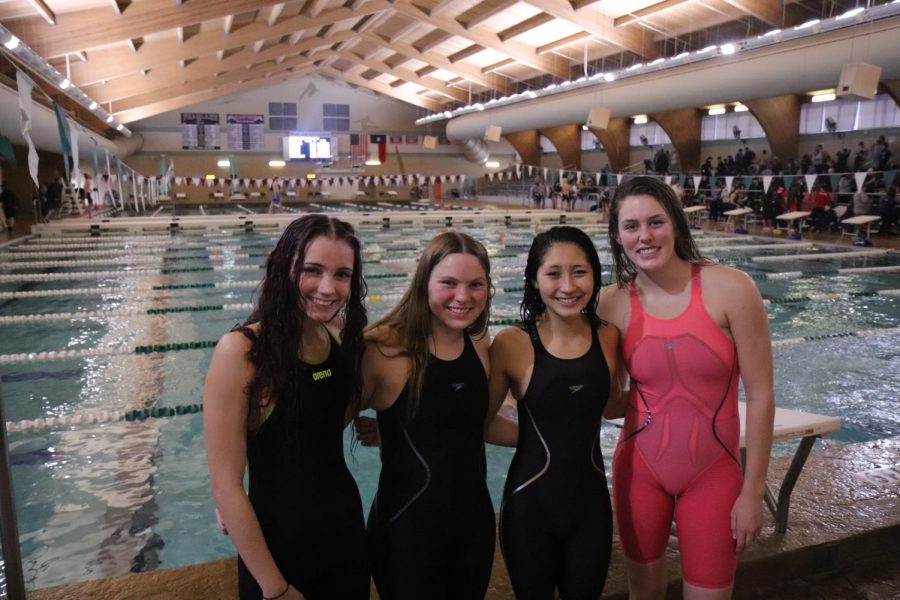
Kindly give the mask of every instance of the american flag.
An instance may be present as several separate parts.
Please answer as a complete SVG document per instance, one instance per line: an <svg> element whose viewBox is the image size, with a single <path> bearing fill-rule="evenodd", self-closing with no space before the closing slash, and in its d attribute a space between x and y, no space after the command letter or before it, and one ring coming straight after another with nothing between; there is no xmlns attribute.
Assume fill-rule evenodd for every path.
<svg viewBox="0 0 900 600"><path fill-rule="evenodd" d="M350 134L350 159L351 163L360 163L365 161L367 157L367 143L366 136L361 134Z"/></svg>

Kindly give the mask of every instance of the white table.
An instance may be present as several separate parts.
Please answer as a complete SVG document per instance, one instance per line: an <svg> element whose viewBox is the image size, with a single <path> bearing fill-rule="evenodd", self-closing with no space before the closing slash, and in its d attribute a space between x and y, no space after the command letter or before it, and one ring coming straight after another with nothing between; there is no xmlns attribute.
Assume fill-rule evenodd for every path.
<svg viewBox="0 0 900 600"><path fill-rule="evenodd" d="M881 217L876 215L861 215L842 220L841 224L851 225L856 229L857 237L861 239L862 227L865 226L865 238L867 241L870 237L870 233L871 225L876 222L881 220Z"/></svg>

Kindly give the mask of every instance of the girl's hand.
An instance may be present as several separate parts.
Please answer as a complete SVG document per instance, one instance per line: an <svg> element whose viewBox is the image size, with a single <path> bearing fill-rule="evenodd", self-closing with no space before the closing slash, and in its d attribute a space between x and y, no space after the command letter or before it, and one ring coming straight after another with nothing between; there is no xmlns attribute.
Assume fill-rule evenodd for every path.
<svg viewBox="0 0 900 600"><path fill-rule="evenodd" d="M762 528L762 499L755 495L742 492L735 501L731 513L731 522L732 534L735 541L737 553L744 550L759 536Z"/></svg>
<svg viewBox="0 0 900 600"><path fill-rule="evenodd" d="M376 418L361 416L354 419L354 426L357 438L363 447L375 447L380 446L380 435Z"/></svg>

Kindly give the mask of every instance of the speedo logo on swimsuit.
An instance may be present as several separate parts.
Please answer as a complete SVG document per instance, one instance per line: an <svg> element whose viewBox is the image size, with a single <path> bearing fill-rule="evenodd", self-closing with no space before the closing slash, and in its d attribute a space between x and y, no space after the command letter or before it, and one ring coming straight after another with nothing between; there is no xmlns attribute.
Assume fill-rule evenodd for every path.
<svg viewBox="0 0 900 600"><path fill-rule="evenodd" d="M465 386L465 382L456 382L458 383L453 383L452 382L451 387L454 392L457 392L461 390Z"/></svg>
<svg viewBox="0 0 900 600"><path fill-rule="evenodd" d="M574 394L582 390L584 386L583 384L578 384L580 385L575 385L569 386L570 394Z"/></svg>
<svg viewBox="0 0 900 600"><path fill-rule="evenodd" d="M317 381L323 379L328 378L332 376L332 372L330 368L325 370L317 371L312 373L312 377L313 381Z"/></svg>

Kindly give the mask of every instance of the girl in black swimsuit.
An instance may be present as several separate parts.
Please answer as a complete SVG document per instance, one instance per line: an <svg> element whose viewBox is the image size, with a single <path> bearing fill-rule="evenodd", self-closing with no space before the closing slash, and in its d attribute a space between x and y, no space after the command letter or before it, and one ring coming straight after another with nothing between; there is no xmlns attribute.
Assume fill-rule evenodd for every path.
<svg viewBox="0 0 900 600"><path fill-rule="evenodd" d="M359 493L343 459L342 433L350 415L358 408L359 370L366 317L359 242L349 224L323 215L308 215L289 224L268 259L256 309L244 324L221 338L212 358L204 391L204 427L212 491L221 518L237 550L240 600L369 599L369 585L363 516ZM249 496L243 491L242 478L249 465Z"/></svg>
<svg viewBox="0 0 900 600"><path fill-rule="evenodd" d="M369 517L369 546L374 578L381 600L483 600L489 582L494 553L495 531L494 512L485 481L484 424L497 410L489 407L487 386L490 283L488 256L483 246L468 235L448 231L434 238L422 254L410 287L396 307L367 333L363 368L363 404L378 411L382 465L377 495Z"/></svg>
<svg viewBox="0 0 900 600"><path fill-rule="evenodd" d="M536 236L529 253L525 273L525 290L521 308L522 325L500 331L491 348L490 394L493 401L503 400L510 390L518 405L519 419L518 444L505 486L500 525L501 546L517 599L553 600L557 590L563 600L596 600L604 588L611 547L612 521L610 501L599 443L601 417L615 386L617 330L595 316L601 271L598 256L588 235L573 227L555 227Z"/></svg>

